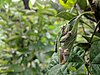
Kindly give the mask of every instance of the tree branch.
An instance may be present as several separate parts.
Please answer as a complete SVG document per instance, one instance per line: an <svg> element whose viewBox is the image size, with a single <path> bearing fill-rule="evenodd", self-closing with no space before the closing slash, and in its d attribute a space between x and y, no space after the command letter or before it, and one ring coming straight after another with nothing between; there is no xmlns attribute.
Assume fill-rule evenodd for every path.
<svg viewBox="0 0 100 75"><path fill-rule="evenodd" d="M24 5L25 10L26 9L30 9L29 4L29 0L22 0Z"/></svg>

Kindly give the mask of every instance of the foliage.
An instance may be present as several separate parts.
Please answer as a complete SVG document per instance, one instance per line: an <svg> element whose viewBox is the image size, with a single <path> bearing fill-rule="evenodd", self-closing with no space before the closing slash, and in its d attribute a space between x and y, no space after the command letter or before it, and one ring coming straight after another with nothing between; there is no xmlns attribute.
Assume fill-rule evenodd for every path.
<svg viewBox="0 0 100 75"><path fill-rule="evenodd" d="M50 0L34 0L33 4L31 0L30 0L29 4L30 10L25 10L24 8L23 1L21 0L16 1L12 0L0 0L0 51L0 75L90 75L99 75L100 71L100 64L99 66L100 59L99 61L100 55L100 34L98 30L97 29L100 24L98 20L98 24L95 20L96 18L94 17L95 12L92 12L92 10L90 10L91 5L89 5L87 0L58 0L54 2ZM60 52L58 48L59 53L54 51L55 44L55 40L57 35L63 40L59 40L58 44L60 41L65 40L64 45L58 45L60 46L68 49L70 54L69 53L68 58L66 58L67 62L64 63L66 64L62 64L59 61L60 58L59 55ZM67 32L69 33L70 31L71 35L67 35L62 38L61 26L66 26Z"/></svg>
<svg viewBox="0 0 100 75"><path fill-rule="evenodd" d="M56 34L58 27L59 29L60 24L60 20L62 20L63 19L55 18L55 16L57 12L52 8L51 8L50 4L42 5L37 1L34 5L32 9L34 10L24 10L23 6L22 1L15 2L11 1L10 2L2 0L1 4L2 5L0 9L0 20L1 32L3 37L1 38L2 42L0 51L0 63L1 61L0 68L1 66L0 71L1 74L14 75L18 74L21 75L21 74L28 75L35 75L39 74L40 75L44 73L45 73L45 67L47 66L49 59L50 61L50 56L52 55L54 46L54 41ZM28 73L30 74L27 74Z"/></svg>

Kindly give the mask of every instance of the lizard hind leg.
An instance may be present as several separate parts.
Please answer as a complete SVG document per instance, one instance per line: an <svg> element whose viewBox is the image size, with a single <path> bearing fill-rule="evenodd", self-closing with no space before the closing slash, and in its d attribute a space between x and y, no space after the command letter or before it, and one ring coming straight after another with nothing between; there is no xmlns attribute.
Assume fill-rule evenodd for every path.
<svg viewBox="0 0 100 75"><path fill-rule="evenodd" d="M60 62L61 64L65 64L67 61L68 55L69 57L69 53L68 49L65 49L65 50L62 48L60 48Z"/></svg>

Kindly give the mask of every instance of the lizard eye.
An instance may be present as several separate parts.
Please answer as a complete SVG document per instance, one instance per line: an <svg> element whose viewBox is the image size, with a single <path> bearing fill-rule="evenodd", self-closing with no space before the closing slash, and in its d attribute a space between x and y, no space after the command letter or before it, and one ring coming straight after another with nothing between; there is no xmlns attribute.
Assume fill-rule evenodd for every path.
<svg viewBox="0 0 100 75"><path fill-rule="evenodd" d="M71 32L70 30L68 33L70 37L72 33Z"/></svg>

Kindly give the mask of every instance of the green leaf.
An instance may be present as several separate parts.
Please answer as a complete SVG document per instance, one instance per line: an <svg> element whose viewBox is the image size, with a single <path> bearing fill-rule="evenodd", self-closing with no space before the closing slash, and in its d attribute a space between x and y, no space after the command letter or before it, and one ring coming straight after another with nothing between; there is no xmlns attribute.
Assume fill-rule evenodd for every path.
<svg viewBox="0 0 100 75"><path fill-rule="evenodd" d="M56 10L52 9L48 8L50 9L44 9L42 13L47 15L52 16L57 14Z"/></svg>
<svg viewBox="0 0 100 75"><path fill-rule="evenodd" d="M52 56L54 52L55 51L53 51L49 50L51 51L46 51L44 54L48 56Z"/></svg>
<svg viewBox="0 0 100 75"><path fill-rule="evenodd" d="M67 20L70 20L74 17L76 16L71 13L64 11L61 12L56 15L57 16L63 18Z"/></svg>
<svg viewBox="0 0 100 75"><path fill-rule="evenodd" d="M30 1L32 4L33 6L35 4L36 0L30 0Z"/></svg>
<svg viewBox="0 0 100 75"><path fill-rule="evenodd" d="M44 7L44 5L42 5L38 2L36 2L36 5L39 10L42 10Z"/></svg>
<svg viewBox="0 0 100 75"><path fill-rule="evenodd" d="M26 14L24 15L30 16L31 14L31 16L35 14L36 12L33 10L18 10L21 12Z"/></svg>
<svg viewBox="0 0 100 75"><path fill-rule="evenodd" d="M0 6L1 8L4 3L4 0L0 0Z"/></svg>
<svg viewBox="0 0 100 75"><path fill-rule="evenodd" d="M24 71L23 75L33 75L33 72L31 68L26 68Z"/></svg>
<svg viewBox="0 0 100 75"><path fill-rule="evenodd" d="M90 52L90 60L91 62L97 64L95 63L99 64L98 63L100 64L100 40L98 41L93 42L93 43L90 49L89 48Z"/></svg>
<svg viewBox="0 0 100 75"><path fill-rule="evenodd" d="M23 67L19 65L15 64L11 64L9 68L10 69L11 69L15 72L22 72L23 71Z"/></svg>
<svg viewBox="0 0 100 75"><path fill-rule="evenodd" d="M34 56L35 58L34 51L32 51L29 55L28 57L27 55L27 61L29 61L33 60Z"/></svg>
<svg viewBox="0 0 100 75"><path fill-rule="evenodd" d="M89 70L90 68L90 72L93 74L91 75L99 75L100 73L100 64L91 64Z"/></svg>
<svg viewBox="0 0 100 75"><path fill-rule="evenodd" d="M76 71L75 73L77 73L77 75L86 75L87 70L84 64L82 64Z"/></svg>
<svg viewBox="0 0 100 75"><path fill-rule="evenodd" d="M5 0L9 5L12 1L13 0Z"/></svg>
<svg viewBox="0 0 100 75"><path fill-rule="evenodd" d="M98 32L96 32L95 35L96 36L100 38L100 33Z"/></svg>
<svg viewBox="0 0 100 75"><path fill-rule="evenodd" d="M22 38L20 36L16 35L12 36L8 39L8 43L10 41L18 40L16 39Z"/></svg>
<svg viewBox="0 0 100 75"><path fill-rule="evenodd" d="M59 63L58 60L58 54L57 53L53 53L51 60L49 64L49 65L48 69L52 69L51 68Z"/></svg>
<svg viewBox="0 0 100 75"><path fill-rule="evenodd" d="M69 0L65 1L63 0L59 0L60 3L64 8L69 9L73 7L77 0ZM66 2L66 3L65 4L65 2Z"/></svg>
<svg viewBox="0 0 100 75"><path fill-rule="evenodd" d="M75 48L71 50L71 53L69 57L68 61L71 62L83 63L84 61L84 55L85 51L81 48L77 46Z"/></svg>
<svg viewBox="0 0 100 75"><path fill-rule="evenodd" d="M4 21L8 22L8 20L6 14L4 14L1 12L0 11L0 16Z"/></svg>
<svg viewBox="0 0 100 75"><path fill-rule="evenodd" d="M84 10L87 5L87 0L77 0L77 2L80 7L80 8Z"/></svg>
<svg viewBox="0 0 100 75"><path fill-rule="evenodd" d="M0 25L4 25L3 26L7 24L5 23L7 22L0 20Z"/></svg>
<svg viewBox="0 0 100 75"><path fill-rule="evenodd" d="M77 43L76 45L84 49L85 50L89 49L87 48L91 46L90 45L89 43Z"/></svg>
<svg viewBox="0 0 100 75"><path fill-rule="evenodd" d="M100 40L100 38L98 36L94 36L91 41L92 44L94 42ZM90 42L91 36L83 36L85 35L81 36L84 38L89 42Z"/></svg>
<svg viewBox="0 0 100 75"><path fill-rule="evenodd" d="M58 75L59 72L62 65L58 64L56 65L49 70L48 69L47 75Z"/></svg>
<svg viewBox="0 0 100 75"><path fill-rule="evenodd" d="M0 0L0 5L1 7L4 3L11 4L12 2L12 0Z"/></svg>
<svg viewBox="0 0 100 75"><path fill-rule="evenodd" d="M30 50L26 47L23 48L19 49L16 50L23 53L24 53Z"/></svg>

